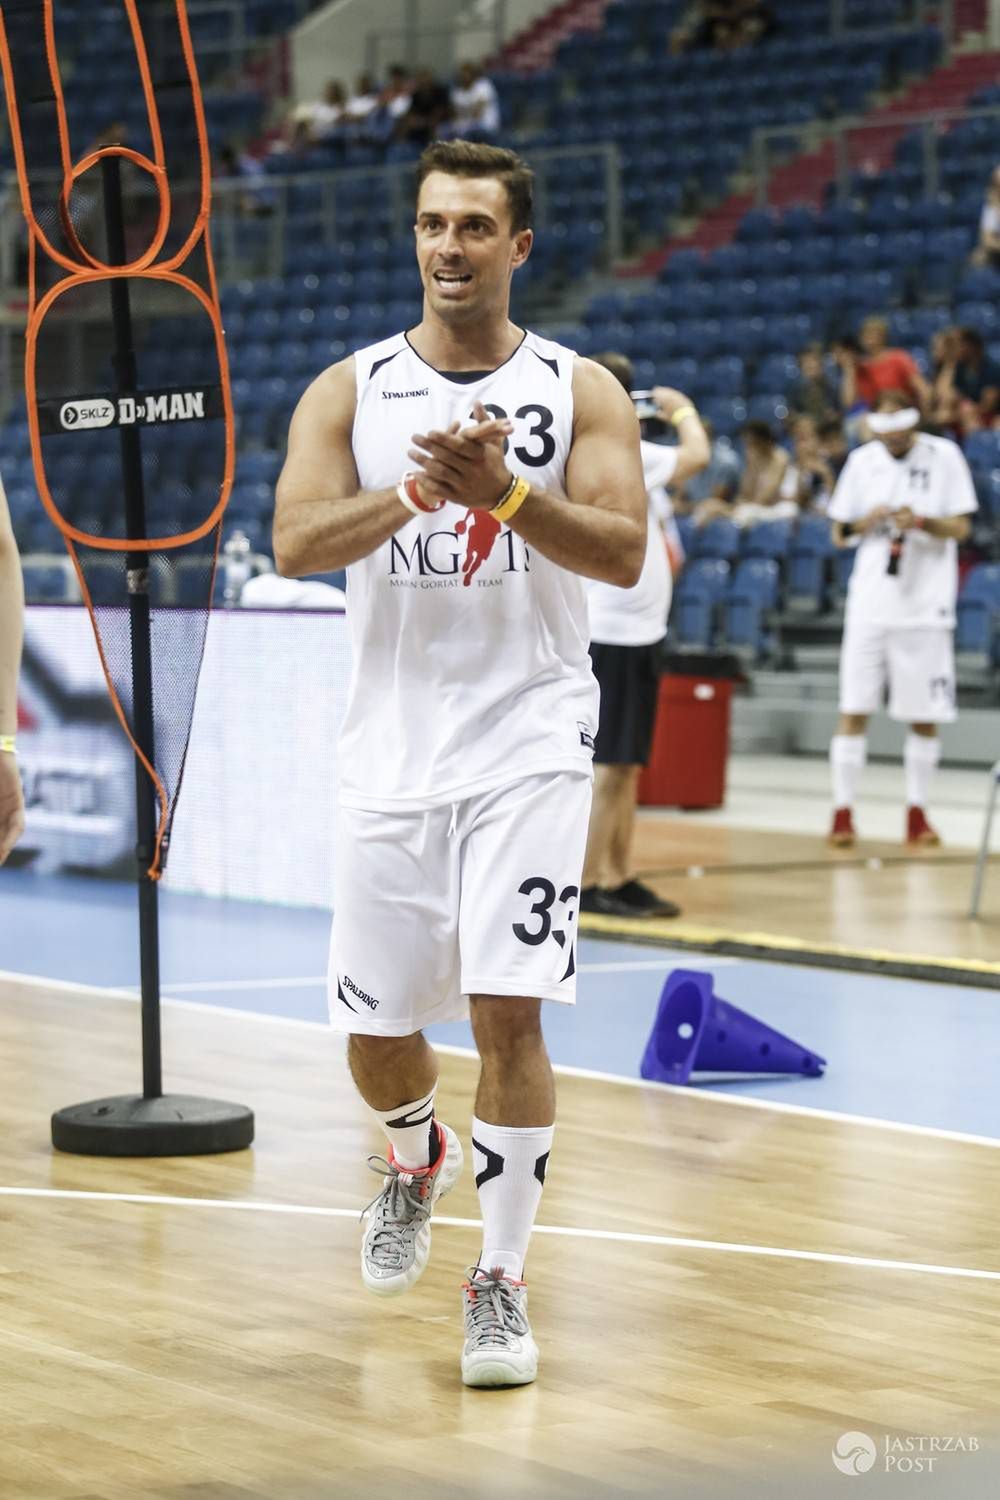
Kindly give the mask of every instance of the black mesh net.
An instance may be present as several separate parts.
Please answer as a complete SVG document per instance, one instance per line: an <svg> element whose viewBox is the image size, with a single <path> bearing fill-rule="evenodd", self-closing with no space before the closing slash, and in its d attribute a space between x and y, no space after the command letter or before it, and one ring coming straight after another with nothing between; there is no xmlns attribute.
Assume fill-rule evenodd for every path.
<svg viewBox="0 0 1000 1500"><path fill-rule="evenodd" d="M181 781L212 593L222 514L232 465L232 439L216 292L207 237L207 147L200 125L196 79L183 43L185 16L182 0L123 0L118 4L53 4L48 28L43 0L0 4L4 26L9 108L27 212L35 275L27 338L27 388L38 488L79 569L113 698L136 748L149 756L150 720L142 705L151 700L155 751L152 762L160 807L156 852L150 851L150 874L159 875ZM128 50L135 68L111 74L96 117L90 90L74 90L74 63L88 47L91 10L99 10L104 37L116 34L115 56Z"/></svg>

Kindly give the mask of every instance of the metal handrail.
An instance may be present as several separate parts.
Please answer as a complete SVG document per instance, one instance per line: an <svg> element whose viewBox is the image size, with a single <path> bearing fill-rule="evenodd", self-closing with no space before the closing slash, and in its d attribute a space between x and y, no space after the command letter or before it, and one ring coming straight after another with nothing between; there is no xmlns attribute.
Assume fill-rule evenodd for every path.
<svg viewBox="0 0 1000 1500"><path fill-rule="evenodd" d="M221 178L213 181L212 245L220 281L231 282L250 277L280 276L285 273L290 195L295 187L307 186L316 196L322 243L334 245L337 233L336 187L349 181L381 181L392 210L391 234L401 236L412 230L414 161L316 172L293 172L249 178ZM622 254L622 192L620 151L614 143L543 148L530 154L532 167L570 158L598 157L602 160L607 208L605 214L604 261L609 268ZM10 173L0 194L0 288L14 286L17 244L23 228L16 178ZM553 219L542 179L536 197L536 222L543 235ZM155 198L155 186L141 178L137 189ZM197 190L194 183L172 184L174 194ZM249 222L257 227L252 237L245 232ZM50 181L61 182L57 174L50 174Z"/></svg>
<svg viewBox="0 0 1000 1500"><path fill-rule="evenodd" d="M1000 117L1000 105L967 108L949 108L919 113L895 115L890 119L874 122L863 115L844 116L830 121L797 123L781 126L756 127L752 136L751 154L756 206L763 209L768 205L771 168L768 146L770 138L787 143L793 137L797 139L799 150L812 148L824 141L833 140L836 160L838 193L842 200L846 197L851 169L848 141L852 133L922 130L923 135L925 196L937 192L938 172L937 141L941 138L943 125L981 118Z"/></svg>

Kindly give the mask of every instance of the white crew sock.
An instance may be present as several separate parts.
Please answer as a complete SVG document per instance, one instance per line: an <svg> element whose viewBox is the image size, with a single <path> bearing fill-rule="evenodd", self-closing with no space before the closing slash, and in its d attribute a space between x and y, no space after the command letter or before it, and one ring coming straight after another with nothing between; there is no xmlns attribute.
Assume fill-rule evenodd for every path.
<svg viewBox="0 0 1000 1500"><path fill-rule="evenodd" d="M501 1267L505 1275L517 1280L521 1279L530 1235L540 1199L555 1127L516 1128L489 1124L473 1117L472 1142L475 1150L476 1180L483 1222L483 1246L478 1264L485 1270Z"/></svg>
<svg viewBox="0 0 1000 1500"><path fill-rule="evenodd" d="M829 753L834 805L835 809L853 807L859 782L866 761L867 743L865 735L836 734L831 740Z"/></svg>
<svg viewBox="0 0 1000 1500"><path fill-rule="evenodd" d="M436 1087L420 1099L387 1111L380 1111L368 1105L369 1113L378 1123L390 1142L394 1158L400 1167L411 1170L430 1165L432 1157L436 1157L438 1147L437 1134L434 1123L434 1109Z"/></svg>
<svg viewBox="0 0 1000 1500"><path fill-rule="evenodd" d="M940 739L936 736L922 736L911 731L907 736L904 746L904 762L907 806L926 808L931 779L940 759Z"/></svg>

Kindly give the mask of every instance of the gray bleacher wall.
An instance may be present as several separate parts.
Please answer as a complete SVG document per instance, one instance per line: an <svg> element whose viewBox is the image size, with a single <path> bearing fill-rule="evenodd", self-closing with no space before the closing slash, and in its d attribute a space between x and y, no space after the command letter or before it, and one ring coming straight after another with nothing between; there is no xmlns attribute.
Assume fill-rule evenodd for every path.
<svg viewBox="0 0 1000 1500"><path fill-rule="evenodd" d="M497 18L502 22L504 39L509 39L551 9L551 0L411 0L408 5L396 0L333 0L299 24L292 36L292 90L296 102L318 97L331 76L349 85L370 65L370 36L381 38L378 45L379 71L394 60L427 64L443 75L464 59L478 59L491 51ZM442 46L441 30L453 31L453 45ZM404 44L404 35L411 30L416 38L416 49ZM389 34L396 33L399 42L390 41Z"/></svg>

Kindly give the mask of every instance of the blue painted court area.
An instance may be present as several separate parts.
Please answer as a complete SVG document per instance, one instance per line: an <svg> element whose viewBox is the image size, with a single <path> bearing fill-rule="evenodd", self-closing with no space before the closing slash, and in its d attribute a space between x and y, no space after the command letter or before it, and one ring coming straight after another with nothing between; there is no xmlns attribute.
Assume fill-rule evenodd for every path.
<svg viewBox="0 0 1000 1500"><path fill-rule="evenodd" d="M580 944L578 1005L546 1007L546 1033L554 1063L636 1079L663 983L673 966L714 972L716 993L828 1059L825 1077L698 1078L695 1086L777 1102L1000 1138L1000 992L740 959L717 959L642 945L584 939ZM329 919L323 911L204 898L163 891L161 903L161 969L164 995L202 1004L318 1022L326 1020L325 980ZM139 980L135 888L85 877L37 875L27 870L0 871L0 970L104 988L135 989ZM472 1046L467 1024L433 1027L430 1038L444 1044Z"/></svg>

